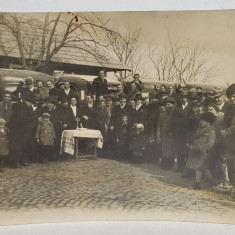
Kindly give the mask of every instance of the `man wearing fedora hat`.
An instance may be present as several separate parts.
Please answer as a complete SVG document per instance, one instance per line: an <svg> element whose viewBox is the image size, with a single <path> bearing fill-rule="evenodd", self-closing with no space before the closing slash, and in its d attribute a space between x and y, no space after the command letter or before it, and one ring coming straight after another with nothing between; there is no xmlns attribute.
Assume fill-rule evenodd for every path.
<svg viewBox="0 0 235 235"><path fill-rule="evenodd" d="M21 81L18 85L16 90L14 91L13 92L13 97L16 99L21 99L23 93L28 92L26 93L38 94L40 95L40 92L36 89L35 88L33 83L33 79L32 77L28 77L23 80L25 81Z"/></svg>
<svg viewBox="0 0 235 235"><path fill-rule="evenodd" d="M121 120L121 118L122 114L126 114L128 117L129 119L130 113L130 108L127 103L127 95L125 93L121 93L123 94L120 94L118 99L119 101L119 105L115 106L113 109L113 110L110 121L110 130L112 131L120 124Z"/></svg>
<svg viewBox="0 0 235 235"><path fill-rule="evenodd" d="M27 87L22 89L22 93L27 92L31 92L33 94L39 94L40 96L40 91L37 89L36 88L33 83L33 78L31 77L27 77L25 80L25 86Z"/></svg>
<svg viewBox="0 0 235 235"><path fill-rule="evenodd" d="M168 96L164 101L165 109L165 111L161 112L161 113L159 117L157 129L157 141L159 145L160 143L161 149L161 166L163 169L170 170L172 167L174 163L173 142L172 129L173 131L172 124L173 113L175 106L175 101L172 97Z"/></svg>
<svg viewBox="0 0 235 235"><path fill-rule="evenodd" d="M33 151L35 150L34 135L36 127L37 121L36 114L35 116L33 111L32 104L34 100L34 94L26 90L22 95L22 102L18 103L13 110L13 113L10 122L10 134L9 138L10 142L10 156L14 162L16 167L20 164L24 166L28 166L34 154Z"/></svg>
<svg viewBox="0 0 235 235"><path fill-rule="evenodd" d="M147 111L145 106L143 106L143 99L141 94L136 94L135 97L135 108L131 110L130 117L130 123L133 124L131 125L140 123L143 124L145 127Z"/></svg>
<svg viewBox="0 0 235 235"><path fill-rule="evenodd" d="M215 103L218 107L220 111L224 113L225 112L227 108L229 108L230 105L228 101L226 101L225 96L226 95L222 88L218 87L216 87L213 91L213 96L212 96Z"/></svg>

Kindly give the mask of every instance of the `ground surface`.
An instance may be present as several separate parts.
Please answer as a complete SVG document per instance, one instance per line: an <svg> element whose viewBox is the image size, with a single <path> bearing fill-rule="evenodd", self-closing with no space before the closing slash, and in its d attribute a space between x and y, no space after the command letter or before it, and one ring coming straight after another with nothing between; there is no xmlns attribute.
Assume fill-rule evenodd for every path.
<svg viewBox="0 0 235 235"><path fill-rule="evenodd" d="M18 169L13 169L7 168L0 176L0 221L6 224L12 219L12 223L16 223L17 219L23 219L18 223L23 223L28 221L37 222L37 219L33 220L28 220L33 217L37 218L37 212L41 212L43 218L45 214L50 221L54 221L65 214L65 220L70 220L68 214L72 215L74 213L81 219L81 212L88 217L94 212L92 219L160 219L189 220L235 223L235 205L228 196L214 193L207 190L201 190L197 191L187 187L193 183L193 179L181 179L181 174L173 171L165 171L158 168L156 164L134 164L106 159L81 159L64 162L53 162L46 164L35 164L29 167Z"/></svg>

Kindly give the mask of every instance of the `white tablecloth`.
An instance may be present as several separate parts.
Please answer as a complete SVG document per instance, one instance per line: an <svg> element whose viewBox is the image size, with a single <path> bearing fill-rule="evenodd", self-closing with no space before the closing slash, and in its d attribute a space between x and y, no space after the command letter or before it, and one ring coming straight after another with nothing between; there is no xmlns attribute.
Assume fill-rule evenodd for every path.
<svg viewBox="0 0 235 235"><path fill-rule="evenodd" d="M87 129L83 128L85 129L73 130L64 130L62 134L61 140L60 155L63 152L67 153L71 155L75 155L74 154L75 143L74 138L88 138L97 139L96 143L96 147L101 148L102 148L103 144L103 138L101 132L98 130Z"/></svg>

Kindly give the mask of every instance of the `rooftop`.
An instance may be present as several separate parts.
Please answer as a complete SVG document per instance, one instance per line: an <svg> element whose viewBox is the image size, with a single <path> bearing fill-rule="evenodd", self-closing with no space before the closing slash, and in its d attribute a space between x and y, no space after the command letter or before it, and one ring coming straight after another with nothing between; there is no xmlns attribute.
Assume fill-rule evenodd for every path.
<svg viewBox="0 0 235 235"><path fill-rule="evenodd" d="M131 68L123 64L116 59L111 56L110 53L102 48L102 56L97 57L86 51L86 48L82 49L74 47L62 47L59 52L52 57L51 62L63 64L67 64L83 66L100 67L112 71L131 70ZM5 56L15 58L21 58L18 46L16 41L14 37L10 33L6 32L1 32L0 43L0 56ZM34 53L25 53L25 59L37 59L40 51L40 47L34 49Z"/></svg>

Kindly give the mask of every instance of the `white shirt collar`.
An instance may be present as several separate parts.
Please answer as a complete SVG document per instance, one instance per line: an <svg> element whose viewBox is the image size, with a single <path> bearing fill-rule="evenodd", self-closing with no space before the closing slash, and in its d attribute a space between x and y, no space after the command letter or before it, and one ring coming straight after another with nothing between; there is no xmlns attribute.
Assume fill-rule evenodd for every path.
<svg viewBox="0 0 235 235"><path fill-rule="evenodd" d="M218 105L219 109L221 110L223 107L225 103L224 101L221 105Z"/></svg>
<svg viewBox="0 0 235 235"><path fill-rule="evenodd" d="M186 104L182 104L182 108L185 109L188 104L188 102L184 103Z"/></svg>
<svg viewBox="0 0 235 235"><path fill-rule="evenodd" d="M70 91L70 87L68 90L64 90L67 95L68 95Z"/></svg>
<svg viewBox="0 0 235 235"><path fill-rule="evenodd" d="M76 116L76 104L75 106L71 105L70 105L72 109L74 116Z"/></svg>
<svg viewBox="0 0 235 235"><path fill-rule="evenodd" d="M142 104L139 105L134 108L138 111L139 109L142 105Z"/></svg>
<svg viewBox="0 0 235 235"><path fill-rule="evenodd" d="M120 104L120 108L123 109L126 105L126 103L123 105Z"/></svg>

